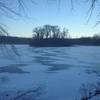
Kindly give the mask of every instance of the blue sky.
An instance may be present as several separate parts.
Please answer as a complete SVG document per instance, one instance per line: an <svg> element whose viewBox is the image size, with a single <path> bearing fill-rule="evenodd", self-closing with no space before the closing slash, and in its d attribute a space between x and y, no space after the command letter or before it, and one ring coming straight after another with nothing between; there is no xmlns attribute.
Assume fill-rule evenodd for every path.
<svg viewBox="0 0 100 100"><path fill-rule="evenodd" d="M77 2L77 4L74 4L74 8L72 11L71 7L70 0L60 0L60 4L57 0L48 0L50 1L44 0L36 0L36 4L32 4L28 2L26 2L27 8L25 8L25 13L28 14L24 17L16 17L15 19L3 18L3 22L8 26L8 31L11 35L15 36L30 37L32 36L32 30L34 27L41 26L46 24L55 25L59 25L61 28L64 27L69 29L69 34L70 32L71 37L90 36L92 36L92 35L100 32L99 26L94 27L97 20L97 16L96 18L99 9L97 8L95 9L91 18L89 22L87 24L88 14L87 14L89 7L89 5L83 2Z"/></svg>

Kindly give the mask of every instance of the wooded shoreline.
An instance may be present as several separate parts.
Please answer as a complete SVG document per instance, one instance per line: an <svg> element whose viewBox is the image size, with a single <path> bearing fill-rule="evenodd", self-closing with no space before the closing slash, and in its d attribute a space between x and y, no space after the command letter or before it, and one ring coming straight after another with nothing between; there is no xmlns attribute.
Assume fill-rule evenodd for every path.
<svg viewBox="0 0 100 100"><path fill-rule="evenodd" d="M100 46L100 38L92 38L88 37L80 38L75 38L61 39L52 38L46 39L39 39L27 38L19 37L5 36L0 36L0 44L16 44L20 45L25 44L36 47L56 47L71 46L79 45L90 46Z"/></svg>

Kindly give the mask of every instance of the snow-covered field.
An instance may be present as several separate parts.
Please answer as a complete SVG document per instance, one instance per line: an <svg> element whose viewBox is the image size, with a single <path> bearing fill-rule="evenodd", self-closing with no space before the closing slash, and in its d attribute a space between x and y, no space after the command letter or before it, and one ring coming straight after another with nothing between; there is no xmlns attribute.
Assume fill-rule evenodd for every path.
<svg viewBox="0 0 100 100"><path fill-rule="evenodd" d="M86 46L66 47L61 47L49 48L51 47L45 48L40 48L30 47L27 45L17 45L15 49L10 46L4 46L0 45L0 100L76 100L74 99L80 100L79 99L82 94L81 92L82 90L80 89L83 85L94 84L98 81L98 77L93 71L100 72L100 47L93 46L86 47ZM15 53L17 50L17 56Z"/></svg>

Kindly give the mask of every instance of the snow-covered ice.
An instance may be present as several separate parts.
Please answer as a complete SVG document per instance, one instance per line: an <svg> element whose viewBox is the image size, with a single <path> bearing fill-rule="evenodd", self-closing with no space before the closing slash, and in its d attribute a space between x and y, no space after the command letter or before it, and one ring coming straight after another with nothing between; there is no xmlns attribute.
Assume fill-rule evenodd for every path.
<svg viewBox="0 0 100 100"><path fill-rule="evenodd" d="M44 48L40 48L30 47L27 45L15 45L17 53L18 51L19 56L16 55L11 47L12 46L6 46L6 49L4 46L0 46L0 95L2 96L7 93L13 97L18 91L27 91L33 89L33 90L39 87L42 87L38 89L40 89L41 90L40 97L37 92L38 98L35 99L38 100L36 99L44 100L75 100L75 98L79 98L81 94L80 92L80 88L83 84L87 84L91 83L95 84L95 83L98 79L96 75L93 71L94 70L98 72L100 71L100 47L93 46L86 47L86 46L66 47L57 47L50 48L52 47ZM3 100L7 100L7 98ZM8 99L9 100L10 96ZM17 99L20 100L22 99Z"/></svg>

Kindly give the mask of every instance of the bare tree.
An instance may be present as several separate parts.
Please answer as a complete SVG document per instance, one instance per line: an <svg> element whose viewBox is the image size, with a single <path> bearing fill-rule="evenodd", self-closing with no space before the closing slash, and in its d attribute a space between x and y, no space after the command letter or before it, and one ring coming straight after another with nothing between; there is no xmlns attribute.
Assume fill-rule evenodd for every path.
<svg viewBox="0 0 100 100"><path fill-rule="evenodd" d="M37 27L33 29L33 37L36 39L41 39L42 38L43 40L45 33L45 32L44 28L38 27Z"/></svg>
<svg viewBox="0 0 100 100"><path fill-rule="evenodd" d="M30 5L28 4L27 5L27 0L0 0L0 35L8 35L7 31L3 22L1 22L1 19L4 17L11 18L11 19L17 16L18 17L22 17L26 15L25 11L27 7L25 7ZM28 0L28 3L33 3L35 4L35 0Z"/></svg>
<svg viewBox="0 0 100 100"><path fill-rule="evenodd" d="M51 36L51 30L52 26L50 25L44 25L43 27L45 34L45 38L50 38Z"/></svg>
<svg viewBox="0 0 100 100"><path fill-rule="evenodd" d="M69 38L69 35L68 37L69 33L69 30L65 28L64 28L61 35L61 38Z"/></svg>
<svg viewBox="0 0 100 100"><path fill-rule="evenodd" d="M2 18L3 20L3 17L12 18L16 16L18 17L22 17L23 13L24 15L25 9L25 2L26 0L0 0L0 32L0 36L8 36L9 34L7 30L7 26L5 25L4 25L3 21L1 21ZM19 52L18 54L17 50L14 45L11 45L11 49L12 48L14 53L17 55L19 55ZM32 0L27 0L29 1L32 3L34 3L34 1ZM5 48L5 45L2 46ZM3 41L1 40L0 40L1 42Z"/></svg>
<svg viewBox="0 0 100 100"><path fill-rule="evenodd" d="M100 39L100 33L96 34L94 34L93 38L96 39Z"/></svg>
<svg viewBox="0 0 100 100"><path fill-rule="evenodd" d="M52 38L59 38L63 39L68 38L68 29L65 29L65 27L62 31L59 26L55 25L45 25L42 27L37 27L33 29L33 38L36 39L42 39L47 38L45 39Z"/></svg>
<svg viewBox="0 0 100 100"><path fill-rule="evenodd" d="M26 6L29 6L29 3L28 5L26 0L0 0L0 15L1 17L5 16L3 17L8 17L12 18L14 16L22 16L24 14ZM89 20L91 16L92 15L95 8L97 6L100 4L100 1L98 0L87 0L85 1L89 2L90 6L89 4L89 11L90 15L89 13ZM72 8L74 7L74 2L77 2L77 0L70 0ZM36 0L28 0L28 4L29 2L32 3L36 4ZM61 1L64 2L63 0L54 0L54 1L59 2L59 5ZM4 29L5 29L3 25L1 23L0 25L0 29L2 27ZM100 11L98 11L98 17L100 15ZM100 23L99 19L97 23L97 24ZM82 1L83 0L79 1L82 2ZM46 0L48 1L50 0ZM1 31L0 33L1 35ZM77 6L77 3L76 4ZM5 32L4 33L5 35Z"/></svg>

